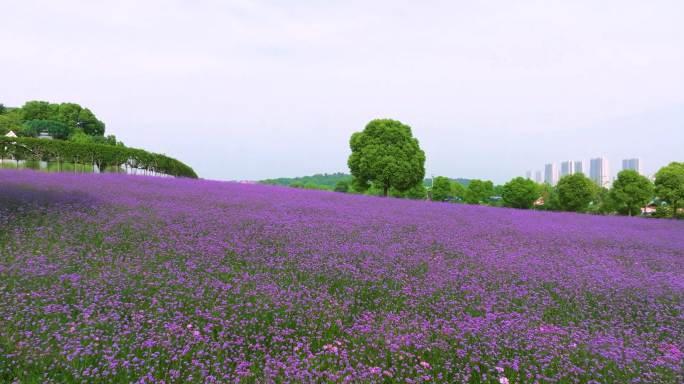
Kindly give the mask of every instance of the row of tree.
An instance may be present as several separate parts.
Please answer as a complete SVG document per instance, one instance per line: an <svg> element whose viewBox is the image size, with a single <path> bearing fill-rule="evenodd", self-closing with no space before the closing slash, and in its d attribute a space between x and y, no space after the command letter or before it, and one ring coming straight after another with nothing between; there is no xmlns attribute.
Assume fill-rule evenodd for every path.
<svg viewBox="0 0 684 384"><path fill-rule="evenodd" d="M161 154L151 153L141 149L90 143L80 143L58 140L48 140L25 137L15 138L0 136L0 159L5 159L47 161L96 165L100 170L111 166L118 167L125 166L175 176L197 178L196 174L192 168L177 160Z"/></svg>
<svg viewBox="0 0 684 384"><path fill-rule="evenodd" d="M621 172L610 190L599 187L581 173L563 177L555 187L537 184L531 180L518 177L501 186L495 186L491 181L471 180L467 186L444 177L436 177L429 191L423 186L425 155L417 139L413 137L410 127L398 121L389 119L377 119L368 123L363 131L354 133L350 140L351 153L347 162L353 177L351 184L345 181L339 183L334 190L342 192L351 191L400 197L423 198L428 194L432 200L465 202L471 204L486 204L525 209L536 207L542 209L580 212L613 213L632 215L641 214L641 208L652 202L659 206L661 212L669 210L673 216L677 216L679 207L684 200L684 163L673 163L661 169L656 175L655 184L635 171L627 170Z"/></svg>
<svg viewBox="0 0 684 384"><path fill-rule="evenodd" d="M474 204L485 204L524 209L532 208L559 211L586 212L601 214L639 215L644 207L650 204L656 206L658 216L670 215L676 217L684 199L684 163L674 162L658 171L654 182L632 170L622 170L610 189L601 188L584 175L579 173L563 177L555 187L544 184L538 184L531 180L520 177L515 178L501 186L495 186L489 181L474 180L466 187L445 177L436 177L431 192L431 199L437 201L453 201Z"/></svg>

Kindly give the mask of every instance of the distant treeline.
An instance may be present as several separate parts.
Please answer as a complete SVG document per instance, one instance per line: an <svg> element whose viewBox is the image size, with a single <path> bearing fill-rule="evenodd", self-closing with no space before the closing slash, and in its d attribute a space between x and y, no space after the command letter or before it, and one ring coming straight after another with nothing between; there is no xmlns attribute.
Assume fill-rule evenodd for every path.
<svg viewBox="0 0 684 384"><path fill-rule="evenodd" d="M371 185L367 190L362 191L355 189L353 176L346 173L339 172L335 173L325 173L299 177L266 179L259 182L263 184L288 186L296 188L324 190L373 195L382 195L382 190ZM428 197L427 193L432 184L432 179L426 178L422 184L404 192L400 192L394 189L390 189L389 195L394 197L418 199L424 199ZM449 180L464 187L468 186L471 180L462 178L449 179Z"/></svg>
<svg viewBox="0 0 684 384"><path fill-rule="evenodd" d="M343 182L351 183L352 179L351 175L339 172L328 174L329 173L316 174L309 176L286 178L279 178L262 180L260 183L274 185L281 185L299 188L314 189L329 190L333 190L338 183Z"/></svg>

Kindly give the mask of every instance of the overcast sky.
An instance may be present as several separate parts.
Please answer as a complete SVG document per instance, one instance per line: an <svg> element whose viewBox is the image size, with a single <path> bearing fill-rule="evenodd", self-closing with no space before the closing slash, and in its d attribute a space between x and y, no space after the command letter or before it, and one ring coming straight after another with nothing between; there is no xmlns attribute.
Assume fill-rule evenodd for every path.
<svg viewBox="0 0 684 384"><path fill-rule="evenodd" d="M427 155L426 174L489 179L499 182L543 167L543 163L607 155L614 173L623 157L641 157L649 174L671 161L684 161L684 2L680 0L554 1L339 1L67 1L0 0L0 103L18 107L27 100L70 101L89 107L107 126L107 133L114 134L128 145L165 153L190 164L201 177L215 179L257 179L347 170L348 137L374 118L396 118L411 126Z"/></svg>

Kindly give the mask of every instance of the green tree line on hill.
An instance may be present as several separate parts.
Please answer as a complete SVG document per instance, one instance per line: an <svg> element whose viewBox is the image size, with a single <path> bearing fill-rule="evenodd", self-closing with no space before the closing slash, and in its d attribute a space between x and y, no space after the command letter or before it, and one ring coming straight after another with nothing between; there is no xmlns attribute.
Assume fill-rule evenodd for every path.
<svg viewBox="0 0 684 384"><path fill-rule="evenodd" d="M175 176L197 178L196 174L192 168L177 160L162 154L151 153L141 149L92 143L78 143L59 140L47 140L28 137L20 137L16 138L0 136L0 159L28 160L61 162L75 164L83 164L96 165L100 170L109 167L120 167L124 165L136 169L140 169Z"/></svg>
<svg viewBox="0 0 684 384"><path fill-rule="evenodd" d="M332 190L342 192L459 203L509 207L513 208L581 212L600 214L640 215L646 204L656 209L654 216L678 216L684 203L684 163L672 163L658 171L654 182L632 170L621 171L611 189L601 188L581 173L564 176L556 186L538 183L518 176L501 186L487 180L455 180L442 176L425 180L425 156L409 126L392 119L377 119L368 123L363 131L354 133L349 141L351 152L348 161L351 175L340 173L329 175L324 174L301 178L264 180L263 183L288 185L303 188Z"/></svg>
<svg viewBox="0 0 684 384"><path fill-rule="evenodd" d="M434 181L434 186L430 192L432 201L447 201L527 209L579 212L598 214L614 214L634 216L642 214L642 208L654 208L653 217L684 217L682 210L684 203L684 163L673 162L657 172L654 182L632 170L622 170L610 189L600 187L584 175L580 173L564 176L555 187L545 184L538 184L531 180L519 177L513 179L501 186L493 186L490 181L473 180L464 188L445 177L437 177Z"/></svg>
<svg viewBox="0 0 684 384"><path fill-rule="evenodd" d="M0 157L7 159L35 161L53 161L73 167L77 164L88 165L92 170L96 167L101 170L111 167L118 169L122 166L170 175L197 178L195 171L182 162L162 154L151 153L141 149L128 148L113 135L105 135L105 124L94 115L91 110L74 103L52 103L44 101L28 101L20 108L9 108L0 103ZM12 131L17 137L5 136ZM53 140L45 140L46 136Z"/></svg>

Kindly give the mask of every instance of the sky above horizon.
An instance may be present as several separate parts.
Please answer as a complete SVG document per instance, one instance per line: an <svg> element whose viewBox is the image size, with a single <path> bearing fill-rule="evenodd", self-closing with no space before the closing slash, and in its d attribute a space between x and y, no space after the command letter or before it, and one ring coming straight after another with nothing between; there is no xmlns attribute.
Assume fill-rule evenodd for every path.
<svg viewBox="0 0 684 384"><path fill-rule="evenodd" d="M426 155L426 175L491 179L498 183L543 168L544 163L608 156L613 174L619 170L622 158L641 157L647 174L672 161L684 161L684 1L421 1L166 1L0 1L2 48L0 52L0 103L18 107L28 100L78 103L91 109L107 126L107 131L129 145L167 154L188 163L203 179L248 180L347 171L348 138L373 118L395 118L411 126Z"/></svg>

